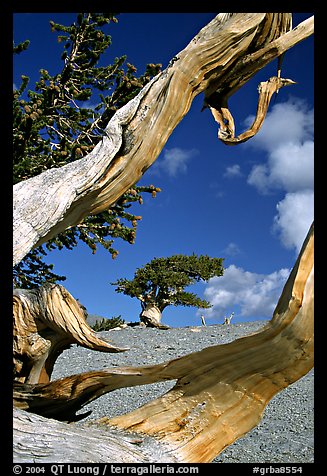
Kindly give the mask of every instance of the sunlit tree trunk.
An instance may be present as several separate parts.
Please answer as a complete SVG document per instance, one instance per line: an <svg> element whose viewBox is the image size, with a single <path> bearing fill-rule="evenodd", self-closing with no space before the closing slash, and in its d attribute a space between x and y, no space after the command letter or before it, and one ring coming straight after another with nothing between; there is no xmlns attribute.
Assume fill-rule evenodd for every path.
<svg viewBox="0 0 327 476"><path fill-rule="evenodd" d="M162 311L157 305L153 304L147 304L142 310L140 314L140 321L144 324L149 327L154 327L162 329L167 329L170 327L169 326L161 323L162 315Z"/></svg>

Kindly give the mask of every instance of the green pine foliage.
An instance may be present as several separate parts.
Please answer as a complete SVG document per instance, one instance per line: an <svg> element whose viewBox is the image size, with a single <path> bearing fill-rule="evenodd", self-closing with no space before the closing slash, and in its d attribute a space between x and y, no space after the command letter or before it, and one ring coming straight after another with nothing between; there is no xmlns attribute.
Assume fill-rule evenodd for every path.
<svg viewBox="0 0 327 476"><path fill-rule="evenodd" d="M183 255L176 255L165 258L155 258L142 268L137 269L132 280L122 278L111 284L116 286L116 292L140 299L143 310L149 304L153 304L157 306L161 312L169 305L180 306L187 306L199 308L208 308L212 306L208 301L200 299L196 294L184 291L186 287L200 281L206 281L215 276L223 276L223 258L212 258L206 255L197 256L193 254L189 256Z"/></svg>
<svg viewBox="0 0 327 476"><path fill-rule="evenodd" d="M79 13L74 23L69 26L61 25L51 21L50 26L58 41L62 46L62 70L53 76L45 69L40 69L40 78L32 89L28 89L30 79L23 74L19 88L13 91L13 140L14 162L13 166L14 184L39 174L50 168L63 166L81 158L90 153L103 136L105 127L115 112L131 100L160 69L161 64L149 64L141 76L136 75L137 69L131 64L126 62L126 56L114 59L113 63L107 66L99 66L100 59L111 45L111 37L106 32L110 25L118 21L113 13ZM149 193L153 198L160 189L154 186L135 186L122 195L113 206L98 215L86 217L79 225L70 228L39 248L33 250L14 269L14 287L32 288L45 282L54 282L64 280L65 276L59 276L52 271L53 265L44 264L43 257L51 250L65 248L71 250L81 241L88 245L94 254L100 244L116 259L118 252L112 244L118 238L133 244L135 240L137 225L141 217L130 210L133 203L143 204L143 194ZM14 53L19 54L28 48L29 40L14 47Z"/></svg>
<svg viewBox="0 0 327 476"><path fill-rule="evenodd" d="M105 318L100 318L102 319L96 321L96 323L92 326L91 327L95 332L107 331L114 328L119 326L125 323L125 322L121 317L121 315L120 315L110 318L111 319Z"/></svg>

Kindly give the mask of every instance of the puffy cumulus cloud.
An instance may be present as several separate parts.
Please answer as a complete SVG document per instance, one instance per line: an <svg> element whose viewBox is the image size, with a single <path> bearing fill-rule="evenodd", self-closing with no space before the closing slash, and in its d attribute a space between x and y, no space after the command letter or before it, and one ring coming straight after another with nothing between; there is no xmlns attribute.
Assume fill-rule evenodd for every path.
<svg viewBox="0 0 327 476"><path fill-rule="evenodd" d="M224 272L224 276L210 279L204 293L205 297L214 307L206 310L206 316L209 318L217 317L222 319L225 314L235 310L237 305L240 309L239 315L246 318L271 318L273 312L277 303L284 285L289 275L290 270L284 268L267 275L250 272L231 264Z"/></svg>
<svg viewBox="0 0 327 476"><path fill-rule="evenodd" d="M272 153L278 146L289 143L300 144L309 140L313 140L313 136L314 116L313 109L310 109L305 101L299 98L291 97L287 102L275 104L272 109L267 115L261 129L256 136L247 143L252 146ZM253 116L250 116L244 121L247 126L253 122Z"/></svg>
<svg viewBox="0 0 327 476"><path fill-rule="evenodd" d="M191 158L198 154L198 150L194 149L187 150L176 147L177 148L165 149L161 158L156 161L151 168L151 173L159 175L161 173L167 173L170 177L175 177L179 174L186 173L188 164Z"/></svg>
<svg viewBox="0 0 327 476"><path fill-rule="evenodd" d="M313 112L303 100L292 98L288 102L275 105L267 116L261 130L248 144L267 153L268 157L267 163L255 165L249 174L248 183L255 186L260 193L266 193L278 188L283 189L287 192L293 192L313 187L313 162L314 158L313 127ZM252 122L249 118L245 122Z"/></svg>
<svg viewBox="0 0 327 476"><path fill-rule="evenodd" d="M313 165L314 155L314 145L313 141L307 141L301 144L297 143L288 143L282 144L274 149L269 155L267 164L260 164L253 167L248 178L248 183L256 187L259 192L263 194L269 193L275 189L282 189L291 192L307 189L313 189L314 177L314 169Z"/></svg>
<svg viewBox="0 0 327 476"><path fill-rule="evenodd" d="M249 143L252 147L263 150L267 155L267 161L262 164L258 164L253 167L247 180L250 185L255 186L260 194L269 194L277 189L285 191L285 197L276 205L277 213L274 218L272 230L277 233L281 240L282 244L288 248L294 248L298 251L313 220L314 157L314 148L313 133L314 121L313 110L309 108L305 101L292 97L289 101L275 105L267 116L261 130ZM251 123L253 118L248 117L246 123Z"/></svg>
<svg viewBox="0 0 327 476"><path fill-rule="evenodd" d="M298 192L286 194L285 198L277 204L277 209L278 213L274 218L273 230L278 234L284 246L291 249L295 247L297 254L301 248L310 226L313 220L314 210L314 195L312 190L307 190Z"/></svg>

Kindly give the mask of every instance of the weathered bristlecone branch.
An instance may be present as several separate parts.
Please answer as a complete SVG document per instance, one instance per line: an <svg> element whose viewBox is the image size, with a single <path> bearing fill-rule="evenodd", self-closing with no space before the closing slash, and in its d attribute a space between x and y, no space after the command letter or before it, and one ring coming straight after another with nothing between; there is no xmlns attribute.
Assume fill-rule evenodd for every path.
<svg viewBox="0 0 327 476"><path fill-rule="evenodd" d="M54 362L61 351L74 342L99 350L109 352L122 350L99 339L86 324L84 310L62 286L52 286L30 291L16 290L14 297L14 390L15 414L14 449L15 461L54 462L141 462L151 461L209 462L223 449L257 424L268 401L278 392L307 373L313 367L313 231L312 227L275 310L272 320L263 331L224 345L209 347L199 352L153 366L120 368L71 376L49 383ZM18 262L32 249L91 214L95 214L110 207L131 185L135 184L157 158L173 130L188 111L195 96L205 91L205 101L221 126L220 138L229 143L244 141L258 131L263 121L273 92L291 81L278 78L262 84L256 119L250 130L235 138L233 119L228 109L227 100L258 71L275 58L313 33L313 19L308 19L292 30L290 13L235 13L219 15L200 31L183 51L131 101L116 113L107 126L102 141L84 158L58 169L50 170L14 186L14 263ZM156 382L162 380L176 380L176 384L167 394L126 415L101 420L103 430L91 429L87 431L40 415L70 421L76 419L76 411L95 398L118 388ZM134 443L127 435L131 430L137 434ZM28 414L22 408L39 414Z"/></svg>
<svg viewBox="0 0 327 476"><path fill-rule="evenodd" d="M152 371L163 379L169 376L178 379L175 387L163 396L126 415L110 419L102 419L112 425L137 432L152 435L169 445L174 455L181 461L194 462L209 462L223 449L258 424L266 405L275 394L307 373L313 366L313 348L314 344L313 331L314 273L313 269L314 234L312 226L299 257L284 288L271 320L264 330L250 336L239 339L229 344L214 346L167 363Z"/></svg>
<svg viewBox="0 0 327 476"><path fill-rule="evenodd" d="M106 127L104 136L91 153L79 160L60 168L48 170L37 176L14 185L14 264L20 261L32 248L45 242L67 228L80 222L84 217L107 209L129 188L137 182L158 156L172 132L188 111L195 96L204 91L209 104L215 91L215 103L224 104L229 96L242 86L258 71L275 58L313 33L313 19L307 20L297 27L285 33L290 27L290 14L250 13L235 14L219 14L179 53L166 69L145 86L137 96L115 114Z"/></svg>
<svg viewBox="0 0 327 476"><path fill-rule="evenodd" d="M46 385L14 386L15 406L50 416L69 417L69 411L74 412L93 399L119 388L152 383L165 380L177 380L175 386L163 396L126 415L113 418L102 418L98 423L105 424L142 435L152 436L158 444L162 444L162 452L181 462L209 462L228 445L257 425L267 404L275 394L307 373L313 366L313 275L314 234L312 225L299 257L285 285L271 321L262 331L227 344L209 347L183 357L152 366L117 368L71 376ZM112 454L108 454L108 461L115 461Z"/></svg>
<svg viewBox="0 0 327 476"><path fill-rule="evenodd" d="M14 381L32 384L37 383L49 382L55 361L62 351L74 343L95 350L106 352L120 352L128 349L118 348L98 338L95 333L86 322L86 313L82 306L74 299L66 289L59 285L46 285L37 289L31 290L24 290L18 289L14 290L13 303L14 322L13 335L14 370Z"/></svg>
<svg viewBox="0 0 327 476"><path fill-rule="evenodd" d="M295 84L295 82L289 79L285 79L276 77L272 77L268 81L260 83L258 88L259 94L258 106L255 118L250 128L235 138L235 126L233 117L227 106L227 102L224 100L220 102L215 99L215 106L212 106L213 100L209 106L214 118L219 125L218 138L227 145L234 145L242 143L248 140L256 134L260 129L266 116L272 95L285 86Z"/></svg>
<svg viewBox="0 0 327 476"><path fill-rule="evenodd" d="M46 419L40 416L14 408L14 436L13 457L14 463L123 463L177 463L178 461L174 455L169 453L164 446L151 437L143 437L112 428L100 428L95 425L75 425L64 423L51 419Z"/></svg>

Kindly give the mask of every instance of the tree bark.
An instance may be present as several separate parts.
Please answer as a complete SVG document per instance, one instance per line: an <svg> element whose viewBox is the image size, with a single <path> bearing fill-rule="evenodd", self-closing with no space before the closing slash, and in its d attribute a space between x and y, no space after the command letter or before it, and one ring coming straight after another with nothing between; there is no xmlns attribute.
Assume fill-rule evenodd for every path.
<svg viewBox="0 0 327 476"><path fill-rule="evenodd" d="M14 391L18 407L33 410L39 410L44 405L55 413L58 408L75 409L97 397L118 388L147 384L165 380L176 380L175 386L163 396L128 414L113 418L103 418L97 423L108 425L111 432L114 428L131 431L142 442L147 434L151 447L155 444L165 461L190 462L209 462L227 446L257 425L267 404L274 395L307 373L313 366L313 268L314 234L312 225L297 261L284 288L271 320L263 330L228 344L213 346L177 359L151 366L117 368L71 376L45 385L23 386L23 392ZM80 434L80 428L58 426L57 422L34 416L27 417L25 413L18 413L18 424L14 433L16 444L16 462L26 461L26 452L33 454L34 462L46 461L57 456L56 462L68 462L73 450L76 461L85 462L85 445L92 451L92 433L75 443ZM100 448L103 453L95 452L90 461L105 462L131 462L130 452L124 453L124 439L107 442L106 433L102 431L104 438ZM147 462L146 456L138 453L135 457L138 462ZM65 432L65 450L62 451L61 436ZM35 448L42 443L44 450L35 454ZM37 435L32 440L28 439L32 430Z"/></svg>
<svg viewBox="0 0 327 476"><path fill-rule="evenodd" d="M153 438L128 433L121 430L100 428L95 425L71 425L28 413L18 409L14 409L14 434L13 457L14 463L131 463L174 463L178 462L174 455L169 454L166 448Z"/></svg>
<svg viewBox="0 0 327 476"><path fill-rule="evenodd" d="M49 382L54 361L59 352L72 342L109 352L123 350L98 339L85 323L85 313L75 300L60 286L34 291L17 291L14 297L15 404L23 409L68 420L89 401L117 388L176 379L176 386L165 395L127 415L101 421L119 429L116 438L107 438L104 429L95 438L93 431L81 433L79 428L17 410L15 423L16 461L97 462L104 461L134 462L155 461L206 462L210 461L223 449L257 424L267 403L274 394L306 374L313 367L313 231L312 227L267 328L261 332L225 345L211 347L185 357L153 366L115 369L72 376L53 382ZM87 157L58 169L52 169L14 186L14 263L18 262L34 247L40 245L68 227L79 223L84 217L107 209L131 186L136 183L158 156L173 130L188 111L195 96L204 91L207 103L222 128L230 121L226 139L234 138L233 121L227 105L228 98L265 65L313 33L313 19L307 20L291 31L290 13L235 13L218 15L172 60L167 68L157 76L131 101L116 113L107 126L102 140ZM145 435L156 449L140 451L125 440L126 430ZM262 108L258 108L257 121L251 133L260 127L269 103L269 90ZM290 81L279 78L276 83L277 89Z"/></svg>
<svg viewBox="0 0 327 476"><path fill-rule="evenodd" d="M14 186L14 264L18 263L32 248L40 245L70 226L78 224L85 216L98 213L108 208L131 186L137 182L158 156L172 132L188 111L195 96L205 90L208 103L216 90L219 104L223 103L261 68L287 50L313 33L313 20L308 20L293 30L285 33L289 27L289 14L242 13L238 14L219 14L174 58L166 69L145 86L135 98L117 112L107 125L103 139L86 157L58 169L49 170Z"/></svg>
<svg viewBox="0 0 327 476"><path fill-rule="evenodd" d="M144 323L146 326L150 327L154 327L162 329L167 329L170 327L166 325L161 323L162 316L162 312L160 310L156 305L152 304L147 304L140 314L140 321Z"/></svg>
<svg viewBox="0 0 327 476"><path fill-rule="evenodd" d="M285 79L276 77L272 77L268 81L260 83L258 88L259 94L259 98L257 110L255 118L250 128L235 138L235 128L234 119L227 106L227 101L218 99L216 94L215 100L216 106L209 106L214 118L219 125L218 138L227 145L234 145L245 142L255 135L260 129L266 116L272 95L285 86L295 84L295 82L289 79ZM211 104L213 104L213 100L211 100Z"/></svg>
<svg viewBox="0 0 327 476"><path fill-rule="evenodd" d="M128 349L116 347L98 338L95 333L86 322L87 312L61 285L46 285L37 289L31 290L14 289L13 304L14 321L13 336L14 370L14 381L31 384L49 382L55 361L63 350L67 349L71 344L76 343L84 347L105 352L120 352Z"/></svg>

